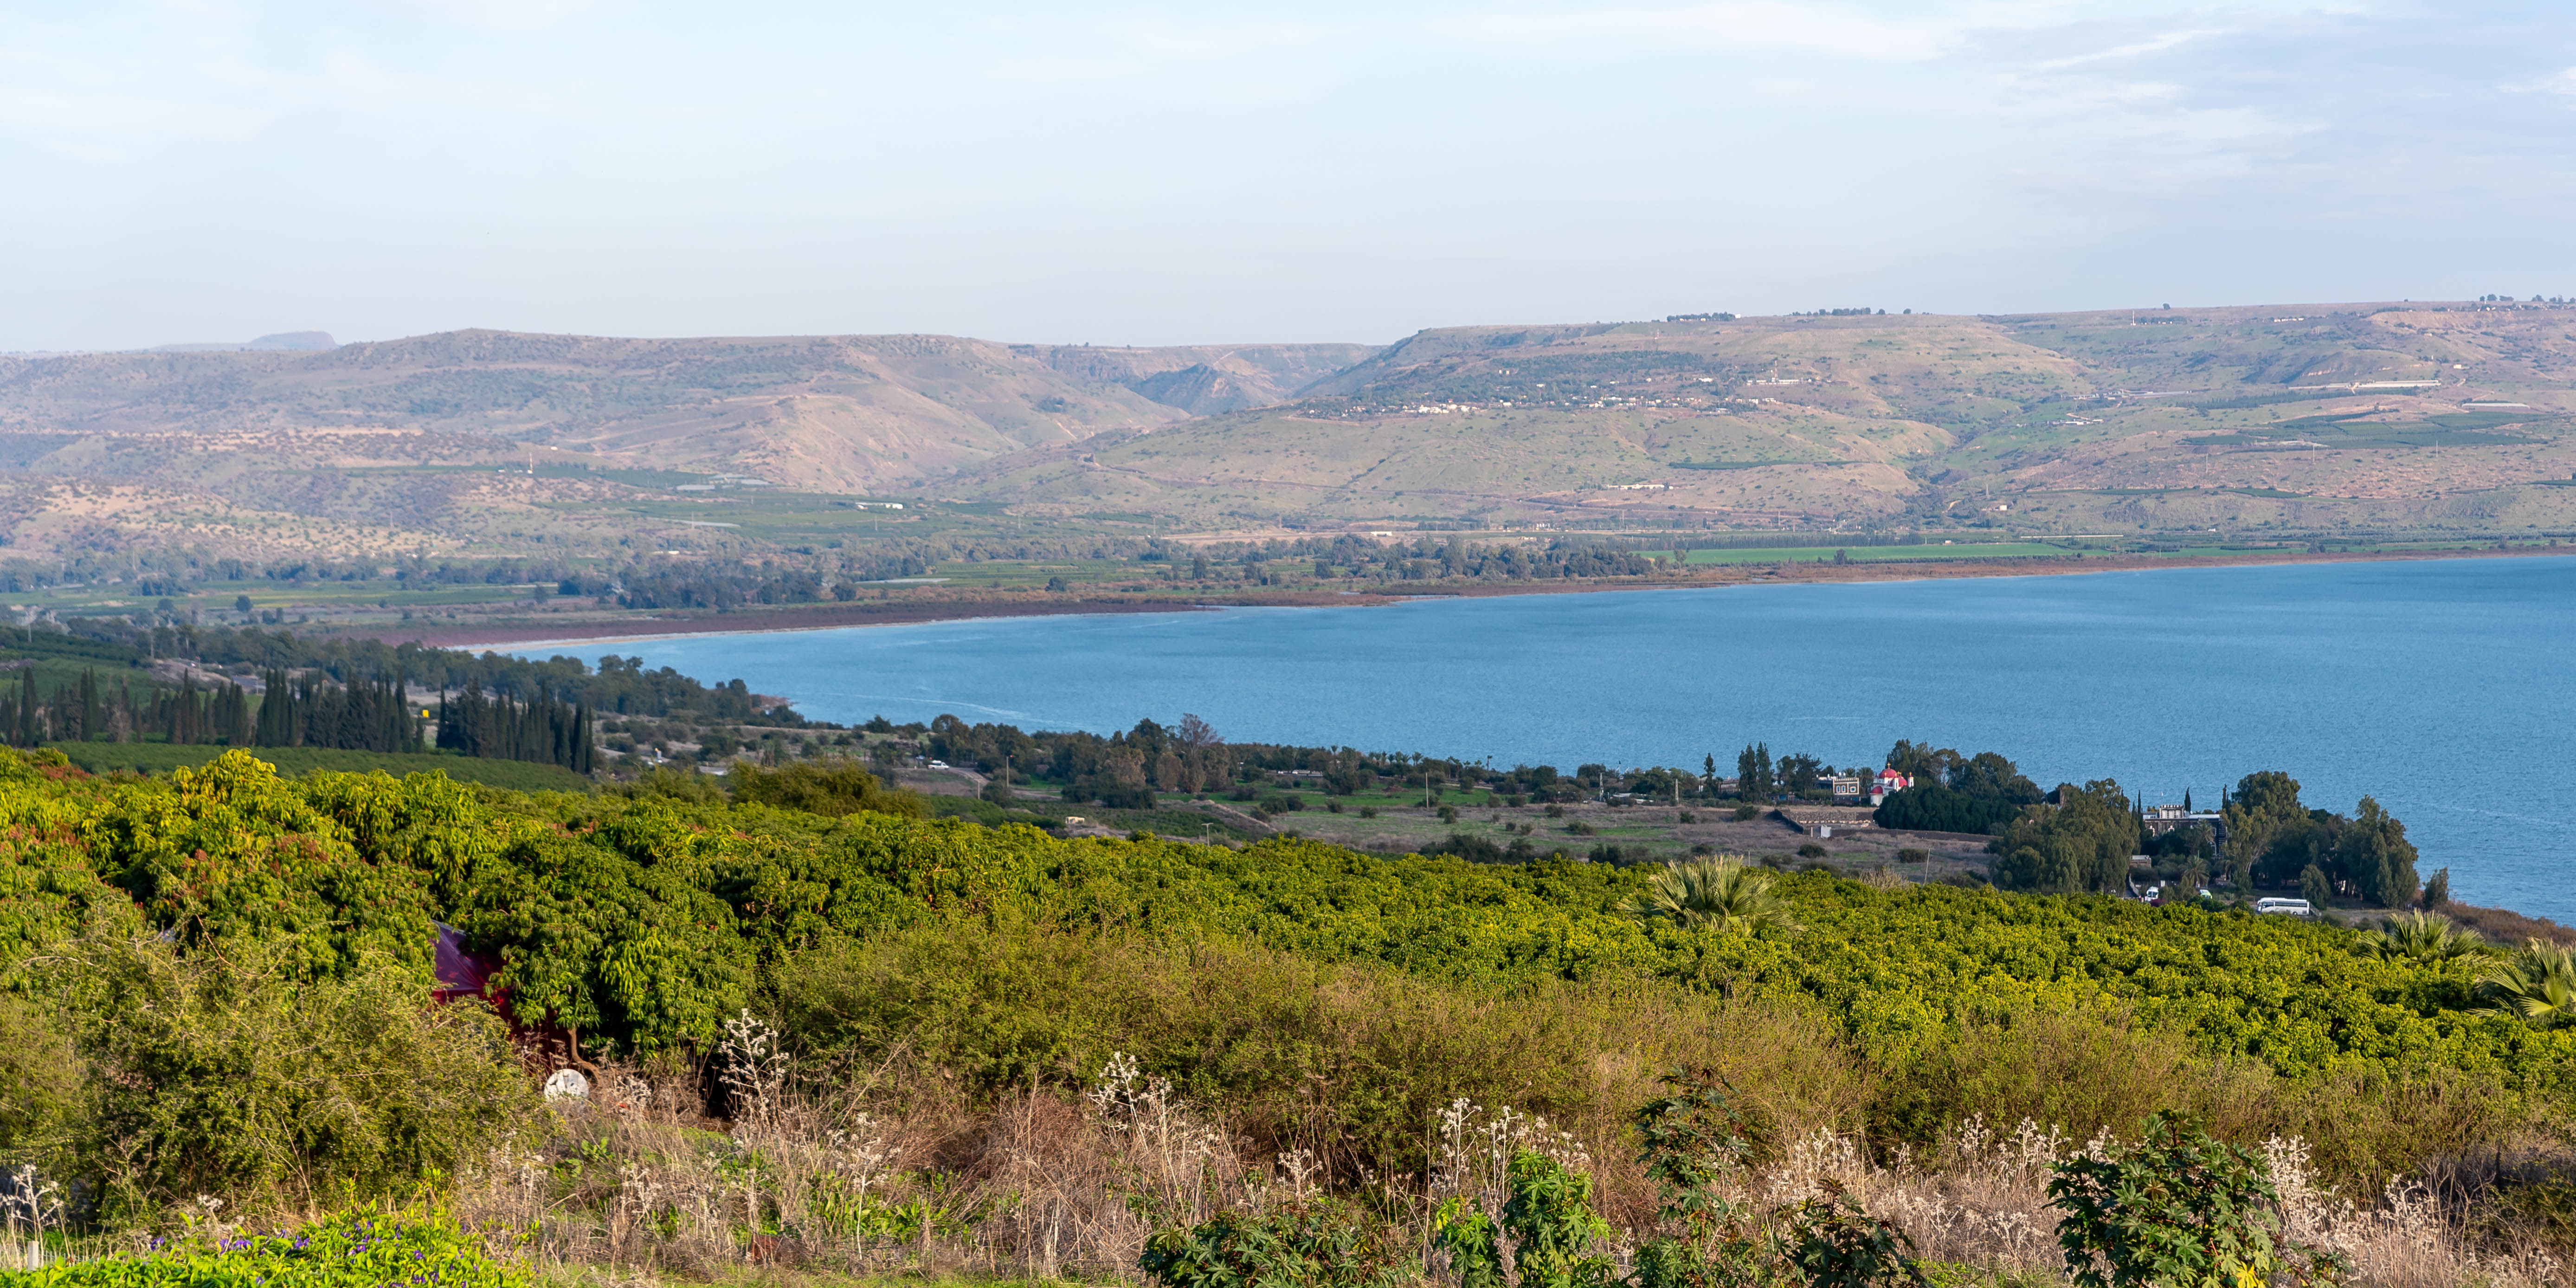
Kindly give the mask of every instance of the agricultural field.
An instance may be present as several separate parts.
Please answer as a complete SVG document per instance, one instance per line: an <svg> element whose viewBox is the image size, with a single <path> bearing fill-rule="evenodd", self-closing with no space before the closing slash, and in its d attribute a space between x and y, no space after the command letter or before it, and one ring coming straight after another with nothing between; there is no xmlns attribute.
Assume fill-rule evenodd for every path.
<svg viewBox="0 0 2576 1288"><path fill-rule="evenodd" d="M188 1274L304 1274L316 1245L494 1284L545 1274L671 1275L793 1247L817 1275L976 1269L1057 1281L1124 1273L1159 1232L1264 1211L1259 1177L1293 1178L1309 1199L1387 1193L1374 1235L1418 1248L1470 1142L1491 1140L1583 1172L1604 1240L1654 1237L1660 1202L1633 1133L1657 1100L1706 1080L1743 1136L1744 1219L1789 1222L1798 1186L1825 1177L1957 1283L2050 1274L2054 1247L1927 1216L1928 1197L1967 1183L2021 1225L2047 1229L2047 1169L2139 1138L2151 1112L2183 1113L2296 1192L2373 1197L2465 1150L2523 1149L2529 1171L2383 1239L2364 1210L2290 1210L2368 1283L2544 1283L2549 1187L2573 1165L2549 1134L2576 1075L2576 1027L2491 1006L2493 949L2414 954L2340 925L2201 908L1758 868L1722 923L1683 917L1658 865L1374 854L1301 838L1052 837L1036 828L930 817L870 782L841 798L788 771L744 770L729 786L656 779L616 794L521 796L430 777L276 776L244 754L152 780L88 778L46 753L0 752L0 804L22 841L0 853L0 1063L23 1091L0 1117L0 1147L77 1204L45 1209L48 1258L123 1254L60 1266L45 1283L149 1283L155 1257ZM423 1004L438 936L441 980L471 964L492 1003ZM578 1072L581 1099L542 1100L535 1073ZM265 1132L202 1130L212 1105ZM1032 1207L1079 1232L1030 1239ZM493 1003L530 1028L514 1051ZM340 1210L296 1239L255 1239Z"/></svg>
<svg viewBox="0 0 2576 1288"><path fill-rule="evenodd" d="M954 808L955 815L995 824L1008 819L1059 828L1068 814L1117 832L1147 832L1173 840L1287 838L1312 840L1365 853L1408 854L1459 842L1482 842L1505 854L1522 841L1535 853L1625 865L1669 862L1704 853L1738 853L1784 868L1815 867L1857 877L1875 873L1914 882L1982 871L1989 861L1982 840L1862 829L1837 834L1817 857L1800 853L1810 839L1772 810L1738 821L1731 805L1691 809L1570 802L1555 807L1504 805L1488 791L1437 787L1430 792L1362 790L1345 795L1265 787L1254 800L1172 798L1152 812L1067 804L1041 784L1024 789L1022 803L1008 812ZM905 784L925 793L935 812L950 814L949 800L975 786L936 771L902 771ZM1898 850L1921 847L1930 856L1925 862L1899 862Z"/></svg>
<svg viewBox="0 0 2576 1288"><path fill-rule="evenodd" d="M1876 562L2040 557L2063 557L2081 547L2073 543L2060 544L2025 542L1968 542L1915 546L1809 546L1714 549L1691 549L1683 552L1682 563L1689 565L1753 564L1787 561L1811 562L1843 556L1850 562ZM1671 552L1648 552L1669 560Z"/></svg>

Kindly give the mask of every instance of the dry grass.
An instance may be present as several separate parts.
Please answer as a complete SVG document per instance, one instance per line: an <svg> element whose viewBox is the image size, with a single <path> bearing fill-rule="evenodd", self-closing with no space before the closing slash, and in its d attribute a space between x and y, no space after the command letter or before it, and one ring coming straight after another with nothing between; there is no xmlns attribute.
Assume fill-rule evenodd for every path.
<svg viewBox="0 0 2576 1288"><path fill-rule="evenodd" d="M1299 1147L1265 1156L1124 1056L1080 1099L1036 1089L971 1106L935 1073L902 1077L899 1097L881 1069L831 1085L790 1086L767 1033L740 1021L718 1059L733 1121L706 1118L701 1079L686 1066L611 1070L591 1101L568 1110L560 1143L544 1154L503 1153L458 1186L457 1209L470 1220L534 1232L532 1255L559 1281L619 1285L674 1277L792 1282L892 1276L1127 1281L1152 1230L1311 1193L1329 1183L1321 1156ZM2027 1118L2007 1132L1973 1116L1929 1150L1875 1159L1851 1131L1858 1091L1826 1073L1801 1101L1776 1096L1760 1110L1794 1131L1768 1163L1735 1175L1723 1188L1742 1212L1772 1212L1836 1185L1911 1236L1922 1255L1989 1283L2063 1283L2046 1187L2052 1164L2107 1143L2105 1134L2085 1144ZM2276 1136L2265 1144L2289 1236L2343 1254L2362 1288L2522 1288L2562 1282L2569 1267L2541 1247L2476 1240L2463 1178L2401 1180L2364 1202L2321 1190L2304 1141ZM1418 1177L1356 1175L1334 1178L1431 1250L1431 1212L1452 1194L1498 1208L1504 1167L1516 1149L1534 1149L1600 1176L1621 1263L1652 1230L1652 1200L1620 1140L1590 1141L1539 1118L1458 1099L1423 1126L1429 1169ZM1729 1048L1755 1052L1778 1034L1730 1032Z"/></svg>
<svg viewBox="0 0 2576 1288"><path fill-rule="evenodd" d="M2561 945L2576 945L2576 930L2547 918L2534 917L2499 908L2489 908L2448 902L2438 910L2455 923L2476 932L2492 943L2510 948L2534 939Z"/></svg>

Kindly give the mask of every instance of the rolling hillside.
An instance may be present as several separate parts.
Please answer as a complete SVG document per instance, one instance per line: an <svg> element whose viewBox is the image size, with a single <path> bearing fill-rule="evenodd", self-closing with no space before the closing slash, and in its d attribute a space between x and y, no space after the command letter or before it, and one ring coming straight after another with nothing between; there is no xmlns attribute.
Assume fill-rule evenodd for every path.
<svg viewBox="0 0 2576 1288"><path fill-rule="evenodd" d="M1293 402L999 457L956 486L969 495L1074 511L1092 505L1239 521L1477 520L1496 525L1666 522L1796 526L2009 519L2138 532L2222 524L2566 526L2576 522L2576 442L2568 434L2576 356L2576 311L2558 306L2291 307L2002 317L1816 316L1554 328L1484 327L1425 332L1323 381Z"/></svg>
<svg viewBox="0 0 2576 1288"><path fill-rule="evenodd" d="M168 473L179 458L239 451L245 442L392 440L390 456L428 463L521 443L612 458L626 465L766 472L827 491L915 487L974 463L1034 446L1275 401L1370 352L1366 346L1271 346L1159 350L1015 346L934 336L628 340L468 331L307 352L253 351L82 355L0 360L0 464L23 472L90 477ZM318 454L370 460L389 453L334 446Z"/></svg>
<svg viewBox="0 0 2576 1288"><path fill-rule="evenodd" d="M261 349L0 358L0 524L20 552L179 545L251 553L600 551L733 527L704 513L710 488L771 486L815 496L930 496L1004 506L1028 518L1080 524L1119 516L1200 531L1422 523L1511 527L2002 525L2135 534L2276 525L2308 531L2575 528L2576 308L2530 303L2294 306L1984 317L1862 315L1433 330L1394 344L1110 348L1016 345L934 336L625 340L471 331L317 350Z"/></svg>

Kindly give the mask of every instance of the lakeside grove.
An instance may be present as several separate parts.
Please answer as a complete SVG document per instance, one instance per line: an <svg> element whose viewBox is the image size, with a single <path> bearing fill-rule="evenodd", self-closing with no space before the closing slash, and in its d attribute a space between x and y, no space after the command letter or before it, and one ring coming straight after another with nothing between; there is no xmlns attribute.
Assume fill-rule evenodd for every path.
<svg viewBox="0 0 2576 1288"><path fill-rule="evenodd" d="M91 1233L178 1227L208 1199L259 1220L431 1193L495 1219L536 1186L525 1221L567 1257L588 1249L686 1268L789 1237L816 1248L870 1245L832 1234L825 1155L872 1132L910 1152L870 1174L880 1204L923 1204L912 1245L981 1249L982 1265L1039 1271L1025 1221L1037 1190L996 1155L1008 1114L1103 1150L1122 1059L1182 1118L1238 1159L1296 1159L1325 1190L1428 1183L1441 1116L1464 1104L1542 1117L1590 1162L1606 1217L1635 1230L1656 1220L1629 1123L1673 1066L1712 1068L1734 1088L1780 1166L1826 1137L1863 1160L1960 1158L1975 1134L2026 1121L2074 1140L2133 1132L2152 1109L2189 1110L2228 1140L2297 1139L2318 1182L2366 1205L2400 1179L2438 1185L2443 1234L2460 1248L2524 1246L2562 1236L2576 1042L2563 1008L2514 1014L2481 982L2492 960L2317 923L2102 898L1763 874L1778 913L1724 929L1634 910L1660 869L1549 860L1520 865L1372 855L1281 837L1238 849L1141 837L1074 840L937 818L860 776L743 769L728 796L523 794L426 775L277 774L245 752L160 779L94 778L45 753L0 752L0 1079L25 1090L0 1115L0 1154L63 1187L65 1223ZM439 924L497 967L491 984L537 1045L598 1078L599 1114L551 1112L489 1009L429 1005ZM1058 1159L1057 1191L1098 1195L1116 1171L1109 1156ZM1056 1265L1100 1274L1132 1265L1142 1226ZM629 1166L712 1190L651 1196L615 1179ZM796 1120L746 1119L750 1098L798 1105Z"/></svg>

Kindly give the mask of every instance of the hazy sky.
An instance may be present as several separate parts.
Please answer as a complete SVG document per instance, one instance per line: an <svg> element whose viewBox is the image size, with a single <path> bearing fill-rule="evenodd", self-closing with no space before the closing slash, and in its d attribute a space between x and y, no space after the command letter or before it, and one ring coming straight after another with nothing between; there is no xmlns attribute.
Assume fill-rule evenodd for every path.
<svg viewBox="0 0 2576 1288"><path fill-rule="evenodd" d="M1425 326L1867 306L1953 312L2576 292L2576 8L2558 3L1673 3L931 4L659 4L604 0L344 0L318 4L0 0L0 350L129 347L313 328L360 340L471 326L631 335L934 331L1016 340L1116 343L1393 338Z"/></svg>

